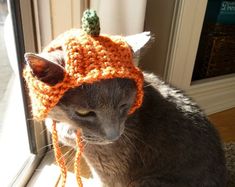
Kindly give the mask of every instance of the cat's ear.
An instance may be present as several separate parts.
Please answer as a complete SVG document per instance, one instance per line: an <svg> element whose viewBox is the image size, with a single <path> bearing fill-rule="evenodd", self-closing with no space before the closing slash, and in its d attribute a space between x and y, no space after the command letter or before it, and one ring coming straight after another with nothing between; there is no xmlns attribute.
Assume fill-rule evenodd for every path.
<svg viewBox="0 0 235 187"><path fill-rule="evenodd" d="M138 34L127 36L125 38L126 41L132 49L133 51L134 57L138 57L140 54L140 50L144 48L148 48L146 47L149 46L154 40L154 36L149 32L143 32Z"/></svg>
<svg viewBox="0 0 235 187"><path fill-rule="evenodd" d="M33 76L37 77L39 80L47 84L52 86L60 82L64 79L65 73L65 72L63 67L57 64L52 62L53 61L48 60L43 57L33 53L25 53L25 55L24 56L27 63L31 69Z"/></svg>

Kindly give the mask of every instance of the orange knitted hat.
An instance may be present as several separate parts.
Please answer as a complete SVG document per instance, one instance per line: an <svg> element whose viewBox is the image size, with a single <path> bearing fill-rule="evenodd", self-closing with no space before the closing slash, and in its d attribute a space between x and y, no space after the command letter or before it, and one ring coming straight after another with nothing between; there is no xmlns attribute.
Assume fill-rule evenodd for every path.
<svg viewBox="0 0 235 187"><path fill-rule="evenodd" d="M90 35L79 29L72 29L62 34L49 44L44 50L44 52L49 52L60 49L64 51L65 55L65 75L63 81L53 86L51 86L39 80L35 77L32 74L29 66L26 67L23 74L27 83L29 89L29 93L32 101L33 116L37 119L44 119L52 108L55 106L66 91L71 88L77 87L85 83L92 83L103 79L120 78L127 78L135 80L137 91L135 102L129 112L132 113L141 106L143 95L143 76L141 71L133 64L132 51L128 44L125 41L123 37L119 36L102 35L96 36Z"/></svg>
<svg viewBox="0 0 235 187"><path fill-rule="evenodd" d="M33 116L38 120L42 120L46 118L51 109L57 104L65 92L71 88L77 87L85 83L93 83L104 79L121 78L127 78L135 81L137 90L135 102L131 108L129 114L133 113L138 108L141 106L143 98L143 74L133 63L132 50L123 37L119 36L99 35L99 24L97 21L98 17L94 17L95 12L89 11L84 13L85 19L83 16L83 30L75 29L70 30L62 34L49 44L44 50L44 52L51 52L57 50L62 50L65 55L64 79L60 82L52 86L41 81L31 74L31 69L28 65L24 70L23 75L26 81L31 99ZM65 186L67 173L66 165L59 146L55 120L53 123L52 137L56 161L61 168L62 182L62 186ZM82 182L80 176L80 169L79 165L83 148L83 144L81 143L80 132L79 130L77 133L77 150L75 160L75 171L78 185L82 187Z"/></svg>

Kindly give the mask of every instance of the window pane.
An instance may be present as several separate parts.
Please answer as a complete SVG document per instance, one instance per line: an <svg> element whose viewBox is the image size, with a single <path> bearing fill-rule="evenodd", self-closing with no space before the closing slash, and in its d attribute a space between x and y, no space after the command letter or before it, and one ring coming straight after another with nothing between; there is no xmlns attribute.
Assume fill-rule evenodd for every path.
<svg viewBox="0 0 235 187"><path fill-rule="evenodd" d="M16 57L16 53L14 37L11 19L8 12L6 0L0 0L0 146L1 150L0 159L0 174L1 178L0 182L0 186L8 186L8 184L12 182L22 168L28 158L30 154L29 144L24 111L21 88L19 78L18 67L18 63Z"/></svg>
<svg viewBox="0 0 235 187"><path fill-rule="evenodd" d="M192 80L198 80L213 77L235 73L235 0L208 0L205 17L201 34L200 41L197 53L195 65Z"/></svg>

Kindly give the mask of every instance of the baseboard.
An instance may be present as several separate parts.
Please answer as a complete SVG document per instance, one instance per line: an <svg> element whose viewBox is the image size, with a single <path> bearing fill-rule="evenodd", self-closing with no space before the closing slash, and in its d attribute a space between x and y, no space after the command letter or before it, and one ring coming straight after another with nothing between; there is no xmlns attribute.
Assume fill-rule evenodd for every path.
<svg viewBox="0 0 235 187"><path fill-rule="evenodd" d="M200 81L196 82L186 91L188 95L192 97L199 105L205 112L207 115L219 112L235 107L235 75L230 75L232 76L216 78L203 81Z"/></svg>

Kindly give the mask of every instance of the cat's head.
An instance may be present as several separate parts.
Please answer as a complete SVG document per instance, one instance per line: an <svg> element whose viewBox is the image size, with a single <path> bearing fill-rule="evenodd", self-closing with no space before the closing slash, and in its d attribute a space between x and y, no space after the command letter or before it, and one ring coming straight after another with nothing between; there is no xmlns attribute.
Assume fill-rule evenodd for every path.
<svg viewBox="0 0 235 187"><path fill-rule="evenodd" d="M48 117L58 122L57 128L61 129L63 135L60 135L60 139L65 143L73 146L75 143L75 135L78 128L82 129L82 135L84 140L90 143L99 144L104 144L112 142L118 139L123 133L125 126L125 122L128 116L128 112L135 101L136 93L136 86L133 80L121 78L116 78L112 79L108 79L99 81L92 84L85 84L68 90L63 96L57 104L50 112ZM41 81L51 86L55 85L63 80L65 71L64 68L65 54L61 49L47 53L35 54L29 53L25 54L25 58L31 69L32 74ZM140 48L146 44L151 38L148 32L144 34L128 37L127 36L126 40L133 50L133 53L139 53Z"/></svg>

